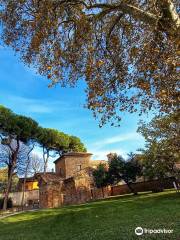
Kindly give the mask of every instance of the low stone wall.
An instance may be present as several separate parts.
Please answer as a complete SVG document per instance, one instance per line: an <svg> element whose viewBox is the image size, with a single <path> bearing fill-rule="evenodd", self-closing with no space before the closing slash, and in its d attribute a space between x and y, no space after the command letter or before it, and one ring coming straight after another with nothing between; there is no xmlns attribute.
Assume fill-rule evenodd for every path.
<svg viewBox="0 0 180 240"><path fill-rule="evenodd" d="M30 204L39 200L39 190L32 190L30 191L25 191L24 196L24 204L26 204L30 205ZM9 195L9 196L12 200L13 202L13 206L21 206L21 204L23 192L11 192ZM4 197L2 196L4 195L0 193L0 198Z"/></svg>
<svg viewBox="0 0 180 240"><path fill-rule="evenodd" d="M174 178L166 178L161 181L157 180L147 181L143 182L139 182L131 184L132 188L137 192L141 192L152 191L154 192L159 191L163 189L169 189L174 187L173 184ZM111 196L121 195L131 193L131 192L127 185L125 183L124 185L120 185L111 187Z"/></svg>
<svg viewBox="0 0 180 240"><path fill-rule="evenodd" d="M25 207L30 207L34 206L33 203L37 203L40 196L40 207L44 208L59 207L62 205L68 205L88 202L88 201L105 198L111 196L121 195L131 193L130 190L126 184L111 187L107 187L102 189L98 189L94 187L90 188L90 186L88 182L88 178L79 178L75 179L71 179L65 182L63 191L60 190L62 186L58 184L51 184L45 187L46 188L41 188L41 193L39 196L39 190L25 191L24 200L24 204L28 206ZM156 180L143 182L133 183L132 188L137 192L154 191L158 191L162 189L166 189L173 188L173 184L174 178L167 178L162 181ZM22 196L23 192L13 192L8 195L13 200L13 206L16 207L21 206ZM3 194L0 194L0 198L3 197Z"/></svg>

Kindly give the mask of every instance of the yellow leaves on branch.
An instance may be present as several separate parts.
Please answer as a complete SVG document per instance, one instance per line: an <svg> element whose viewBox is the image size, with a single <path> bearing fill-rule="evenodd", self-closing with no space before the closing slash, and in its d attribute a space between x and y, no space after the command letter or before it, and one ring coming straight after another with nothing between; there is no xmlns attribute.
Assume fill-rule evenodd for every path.
<svg viewBox="0 0 180 240"><path fill-rule="evenodd" d="M47 66L47 70L51 70L52 68L52 66Z"/></svg>
<svg viewBox="0 0 180 240"><path fill-rule="evenodd" d="M150 90L150 86L149 82L146 82L139 80L138 84L137 82L138 87L142 89L148 91L146 90Z"/></svg>
<svg viewBox="0 0 180 240"><path fill-rule="evenodd" d="M111 37L111 42L113 46L117 46L119 44L119 40L118 36L114 35Z"/></svg>
<svg viewBox="0 0 180 240"><path fill-rule="evenodd" d="M156 94L156 97L160 99L165 101L166 100L168 99L168 91L166 90L160 90L160 92Z"/></svg>
<svg viewBox="0 0 180 240"><path fill-rule="evenodd" d="M104 65L104 61L103 60L99 60L96 64L97 67L102 67L100 66Z"/></svg>
<svg viewBox="0 0 180 240"><path fill-rule="evenodd" d="M140 50L136 47L132 47L131 50L130 55L131 53L131 57L136 57L139 51Z"/></svg>
<svg viewBox="0 0 180 240"><path fill-rule="evenodd" d="M85 8L83 4L80 4L79 7L80 10L84 10Z"/></svg>
<svg viewBox="0 0 180 240"><path fill-rule="evenodd" d="M90 47L89 46L88 51L91 53L95 50L94 47Z"/></svg>

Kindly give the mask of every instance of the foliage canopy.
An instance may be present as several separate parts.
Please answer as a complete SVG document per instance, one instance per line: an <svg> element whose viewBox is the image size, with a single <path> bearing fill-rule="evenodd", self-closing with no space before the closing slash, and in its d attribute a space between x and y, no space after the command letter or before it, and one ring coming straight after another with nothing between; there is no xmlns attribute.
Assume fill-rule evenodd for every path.
<svg viewBox="0 0 180 240"><path fill-rule="evenodd" d="M132 191L130 184L136 181L137 177L140 176L141 176L142 171L142 166L136 158L136 155L132 154L130 154L128 159L126 161L122 156L114 155L114 156L110 162L109 165L109 170L110 182L115 183L117 183L123 180L128 186Z"/></svg>
<svg viewBox="0 0 180 240"><path fill-rule="evenodd" d="M174 113L167 115L163 117L156 117L151 120L150 123L140 122L138 130L144 137L146 141L146 148L142 150L142 156L144 168L144 174L150 178L156 177L161 178L167 176L176 176L177 171L175 163L180 161L180 156L179 152L180 144L180 135L179 112L174 112Z"/></svg>
<svg viewBox="0 0 180 240"><path fill-rule="evenodd" d="M115 122L120 120L120 112L125 111L134 112L138 110L138 105L142 106L140 112L144 112L153 107L159 108L163 112L167 112L177 108L178 102L178 75L179 67L178 63L180 22L179 13L180 6L178 0L123 0L119 1L115 0L111 1L105 0L101 1L97 0L65 0L0 0L0 20L2 24L2 38L5 43L20 53L22 59L26 64L35 66L40 74L48 77L51 81L50 86L59 83L63 86L70 85L75 85L78 79L85 78L87 85L87 107L93 111L95 116L101 116L100 125L110 121Z"/></svg>

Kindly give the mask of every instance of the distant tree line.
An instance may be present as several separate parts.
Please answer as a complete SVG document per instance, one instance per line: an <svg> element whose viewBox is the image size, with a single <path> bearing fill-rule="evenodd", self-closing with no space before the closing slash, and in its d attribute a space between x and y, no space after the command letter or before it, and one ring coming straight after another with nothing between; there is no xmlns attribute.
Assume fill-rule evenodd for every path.
<svg viewBox="0 0 180 240"><path fill-rule="evenodd" d="M41 127L36 121L31 118L16 114L9 109L3 106L0 106L0 167L6 167L8 176L7 185L5 191L4 202L3 207L4 211L7 207L8 196L12 186L12 181L14 174L27 175L27 171L30 166L35 169L35 164L32 164L32 159L31 154L35 146L41 147L43 152L43 170L46 174L48 162L50 157L63 154L65 152L72 151L83 152L87 151L85 147L78 137L72 136L69 135L54 129L46 128ZM36 165L37 168L37 162Z"/></svg>

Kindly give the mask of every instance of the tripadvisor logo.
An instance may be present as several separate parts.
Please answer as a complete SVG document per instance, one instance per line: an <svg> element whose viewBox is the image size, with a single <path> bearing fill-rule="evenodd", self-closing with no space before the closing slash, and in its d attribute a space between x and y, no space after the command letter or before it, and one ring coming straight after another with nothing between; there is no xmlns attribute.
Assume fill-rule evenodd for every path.
<svg viewBox="0 0 180 240"><path fill-rule="evenodd" d="M141 227L137 227L135 230L135 234L139 236L143 234L143 228Z"/></svg>
<svg viewBox="0 0 180 240"><path fill-rule="evenodd" d="M135 234L139 236L145 234L162 234L160 233L168 234L173 233L173 230L171 229L164 229L166 228L160 229L149 229L140 227L136 227L135 230Z"/></svg>

